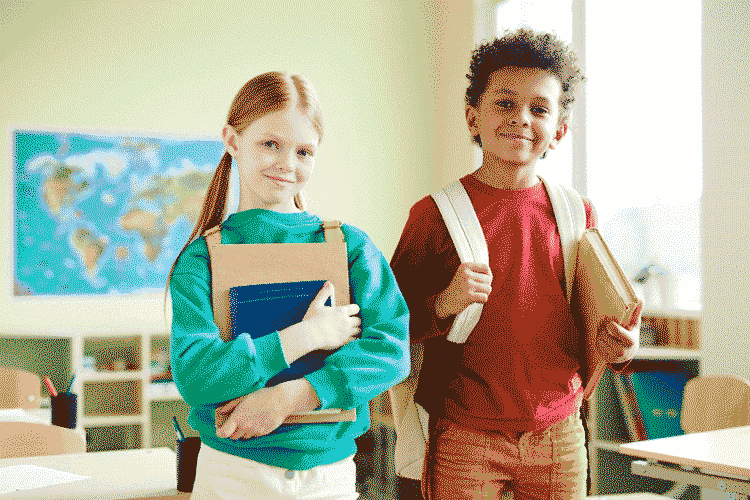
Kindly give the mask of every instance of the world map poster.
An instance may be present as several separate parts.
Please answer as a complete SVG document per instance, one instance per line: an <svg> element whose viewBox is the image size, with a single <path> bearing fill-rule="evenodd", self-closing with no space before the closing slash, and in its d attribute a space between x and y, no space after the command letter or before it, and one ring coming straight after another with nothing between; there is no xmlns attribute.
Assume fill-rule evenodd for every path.
<svg viewBox="0 0 750 500"><path fill-rule="evenodd" d="M162 292L173 262L187 240L199 216L206 190L223 152L221 140L84 133L72 131L13 130L12 135L15 169L15 295L129 294L143 292Z"/></svg>

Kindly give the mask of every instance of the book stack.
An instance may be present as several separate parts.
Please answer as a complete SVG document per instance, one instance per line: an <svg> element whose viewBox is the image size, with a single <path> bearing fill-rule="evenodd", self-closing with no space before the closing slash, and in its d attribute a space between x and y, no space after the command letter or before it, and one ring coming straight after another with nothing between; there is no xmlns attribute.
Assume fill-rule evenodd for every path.
<svg viewBox="0 0 750 500"><path fill-rule="evenodd" d="M625 422L632 440L637 441L682 435L683 431L680 426L680 418L684 388L690 376L686 372L677 371L651 370L649 371L637 371L625 374L614 374L614 382L625 417Z"/></svg>
<svg viewBox="0 0 750 500"><path fill-rule="evenodd" d="M582 333L582 349L585 354L585 362L581 369L584 386L584 396L587 400L593 395L595 387L607 364L596 346L597 336L605 324L613 320L628 330L637 324L643 303L637 296L624 272L607 246L598 230L592 227L584 231L579 242L575 277L571 302L571 308L578 327Z"/></svg>
<svg viewBox="0 0 750 500"><path fill-rule="evenodd" d="M259 338L302 321L311 303L324 284L325 280L245 285L229 288L229 312L231 335L232 340L242 333L248 333L253 338ZM323 367L325 359L332 351L316 350L302 356L267 382L266 387L271 387L287 381L299 379ZM283 423L313 423L347 421L353 421L356 417L356 410L325 409L300 413L291 416ZM330 298L325 305L331 306Z"/></svg>

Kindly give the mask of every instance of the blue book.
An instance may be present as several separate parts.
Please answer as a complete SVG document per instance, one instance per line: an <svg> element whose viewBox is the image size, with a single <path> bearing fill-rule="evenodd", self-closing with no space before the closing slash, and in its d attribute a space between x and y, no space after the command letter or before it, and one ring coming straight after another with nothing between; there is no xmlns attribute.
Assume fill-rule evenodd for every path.
<svg viewBox="0 0 750 500"><path fill-rule="evenodd" d="M324 284L325 280L248 285L229 288L229 303L232 339L242 333L249 333L252 338L259 338L302 321L311 303ZM282 371L268 381L266 387L274 386L286 381L298 379L323 367L325 357L332 351L322 350L315 350L301 357L292 363L289 368ZM325 305L331 306L329 298Z"/></svg>
<svg viewBox="0 0 750 500"><path fill-rule="evenodd" d="M688 373L677 371L666 371L655 370L649 371L634 372L627 377L636 396L637 402L642 414L646 433L646 439L653 439L674 436L683 434L680 424L680 420L684 387L690 377Z"/></svg>

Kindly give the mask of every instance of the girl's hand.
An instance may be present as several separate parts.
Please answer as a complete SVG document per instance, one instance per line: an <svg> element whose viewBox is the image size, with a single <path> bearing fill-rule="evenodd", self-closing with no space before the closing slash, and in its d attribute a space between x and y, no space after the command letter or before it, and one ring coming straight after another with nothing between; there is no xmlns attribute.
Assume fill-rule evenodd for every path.
<svg viewBox="0 0 750 500"><path fill-rule="evenodd" d="M340 306L326 306L325 303L330 296L331 303L335 305L335 292L333 286L330 282L326 282L313 300L301 322L281 330L279 334L286 361L290 364L303 355L316 349L336 349L353 340L360 331L361 320L357 315L361 308L356 304Z"/></svg>
<svg viewBox="0 0 750 500"><path fill-rule="evenodd" d="M597 348L604 359L608 363L624 362L632 359L639 344L639 340L640 320L628 330L614 321L604 322L597 336Z"/></svg>
<svg viewBox="0 0 750 500"><path fill-rule="evenodd" d="M215 410L217 436L221 438L244 439L267 435L281 425L287 416L291 413L279 394L279 386L261 389L245 396L237 398L220 407Z"/></svg>
<svg viewBox="0 0 750 500"><path fill-rule="evenodd" d="M314 409L320 407L320 401L313 388L307 380L303 378L282 383L274 387L260 389L248 395L237 398L215 409L215 424L218 438L244 439L266 435L280 426L287 417L293 413Z"/></svg>
<svg viewBox="0 0 750 500"><path fill-rule="evenodd" d="M487 264L467 262L459 266L449 286L437 297L435 306L437 316L442 319L458 314L472 303L486 303L491 292L492 274Z"/></svg>

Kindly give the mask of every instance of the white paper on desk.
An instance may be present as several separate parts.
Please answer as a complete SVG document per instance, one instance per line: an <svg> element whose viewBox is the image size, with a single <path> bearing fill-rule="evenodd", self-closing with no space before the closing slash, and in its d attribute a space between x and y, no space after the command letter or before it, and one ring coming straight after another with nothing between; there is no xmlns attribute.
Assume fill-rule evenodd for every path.
<svg viewBox="0 0 750 500"><path fill-rule="evenodd" d="M0 494L45 487L86 479L87 477L53 469L25 464L0 468Z"/></svg>

